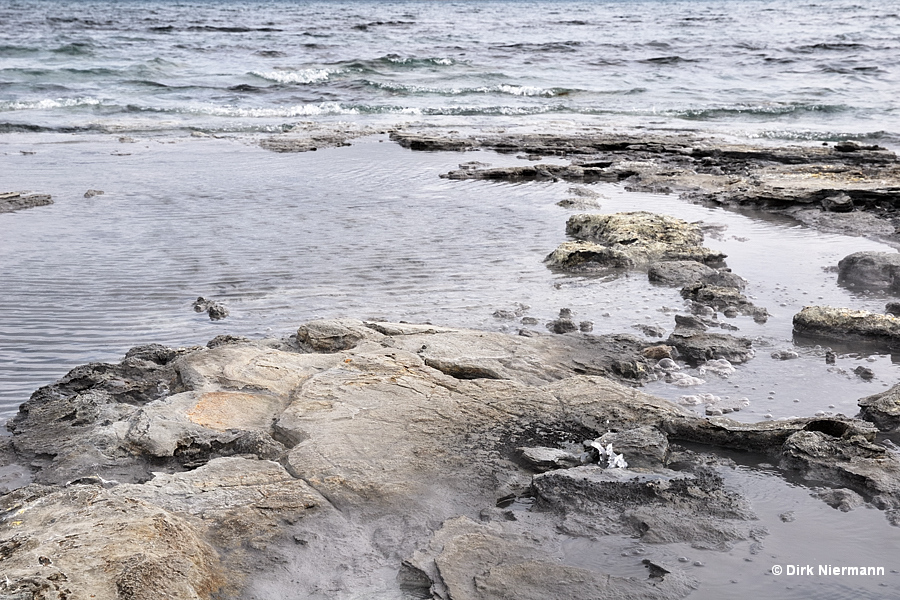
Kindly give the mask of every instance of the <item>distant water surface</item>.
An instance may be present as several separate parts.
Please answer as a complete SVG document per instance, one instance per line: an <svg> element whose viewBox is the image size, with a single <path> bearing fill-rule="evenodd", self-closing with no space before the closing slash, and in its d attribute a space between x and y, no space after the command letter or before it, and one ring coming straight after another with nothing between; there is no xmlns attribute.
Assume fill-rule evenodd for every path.
<svg viewBox="0 0 900 600"><path fill-rule="evenodd" d="M387 124L406 121L482 124L561 119L618 127L700 128L749 137L827 140L865 136L894 144L900 133L900 65L900 6L890 1L818 0L813 2L692 0L384 2L367 0L294 2L133 0L101 1L11 0L0 4L0 131L62 131L167 132L186 128L214 132L280 131L308 119Z"/></svg>

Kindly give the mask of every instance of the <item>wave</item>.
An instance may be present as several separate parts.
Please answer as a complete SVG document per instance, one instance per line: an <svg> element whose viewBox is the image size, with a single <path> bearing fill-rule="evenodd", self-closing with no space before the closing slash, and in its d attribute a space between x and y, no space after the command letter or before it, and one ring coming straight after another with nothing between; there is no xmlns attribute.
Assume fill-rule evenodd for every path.
<svg viewBox="0 0 900 600"><path fill-rule="evenodd" d="M253 71L249 73L252 75L270 81L282 84L307 84L323 82L328 80L331 76L343 72L339 69L306 69L299 71L287 71L277 70L264 72L260 71Z"/></svg>
<svg viewBox="0 0 900 600"><path fill-rule="evenodd" d="M74 43L66 44L50 50L51 53L72 56L90 56L94 54L94 44L83 42L76 42Z"/></svg>
<svg viewBox="0 0 900 600"><path fill-rule="evenodd" d="M351 27L352 29L356 30L367 31L370 27L385 26L400 26L415 25L416 21L401 21L394 20L390 21L373 21L373 22L357 24Z"/></svg>
<svg viewBox="0 0 900 600"><path fill-rule="evenodd" d="M685 119L703 121L737 117L756 116L767 118L789 115L815 112L836 114L848 111L852 109L845 105L789 103L781 104L741 105L695 109L661 111L661 113Z"/></svg>
<svg viewBox="0 0 900 600"><path fill-rule="evenodd" d="M424 58L408 57L404 57L394 54L389 54L377 59L378 62L395 65L400 65L408 67L413 67L426 66L430 67L437 66L450 66L457 63L452 58L438 57L428 57Z"/></svg>
<svg viewBox="0 0 900 600"><path fill-rule="evenodd" d="M98 106L102 103L94 98L85 97L87 98L44 99L36 101L22 101L0 102L0 112L9 111L38 110L48 110L60 108L67 108L83 106Z"/></svg>
<svg viewBox="0 0 900 600"><path fill-rule="evenodd" d="M494 49L507 50L519 50L527 52L576 52L584 44L579 41L565 41L563 42L529 43L496 44L489 46Z"/></svg>
<svg viewBox="0 0 900 600"><path fill-rule="evenodd" d="M319 103L303 104L281 107L240 107L229 105L198 105L172 110L164 110L159 112L169 112L199 114L214 116L229 117L271 118L275 117L286 118L308 116L331 115L355 115L361 112L357 107L345 106L337 102L321 102Z"/></svg>
<svg viewBox="0 0 900 600"><path fill-rule="evenodd" d="M415 85L411 84L401 84L389 82L379 82L364 80L364 85L396 93L415 94L429 94L445 96L453 96L487 94L499 94L532 97L552 97L568 95L582 90L563 88L543 88L535 86L528 86L504 84L489 86L450 88Z"/></svg>
<svg viewBox="0 0 900 600"><path fill-rule="evenodd" d="M25 56L40 53L42 49L34 47L11 45L0 45L0 57L6 57Z"/></svg>
<svg viewBox="0 0 900 600"><path fill-rule="evenodd" d="M700 62L696 59L688 59L675 55L673 56L665 56L650 58L638 61L639 62L651 64L672 64L687 63Z"/></svg>

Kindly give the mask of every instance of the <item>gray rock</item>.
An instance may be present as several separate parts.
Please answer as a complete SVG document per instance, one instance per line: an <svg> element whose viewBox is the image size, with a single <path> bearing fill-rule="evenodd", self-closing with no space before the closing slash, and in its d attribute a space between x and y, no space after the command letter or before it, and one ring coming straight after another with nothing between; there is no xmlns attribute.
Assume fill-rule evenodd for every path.
<svg viewBox="0 0 900 600"><path fill-rule="evenodd" d="M823 210L831 212L845 213L853 210L854 206L852 198L845 193L840 193L823 198L821 202Z"/></svg>
<svg viewBox="0 0 900 600"><path fill-rule="evenodd" d="M748 298L742 294L738 288L717 286L704 283L696 283L684 287L681 292L682 297L723 312L727 317L734 317L740 314L751 316L758 322L766 322L768 314L765 308L755 306Z"/></svg>
<svg viewBox="0 0 900 600"><path fill-rule="evenodd" d="M700 470L694 473L659 468L636 471L629 469L607 469L596 466L583 466L570 469L551 471L534 477L532 485L539 507L566 515L568 528L581 527L585 534L592 532L596 535L635 535L649 543L689 543L699 547L727 549L735 542L750 539L757 534L749 522L756 518L747 502L724 488L722 480L710 471Z"/></svg>
<svg viewBox="0 0 900 600"><path fill-rule="evenodd" d="M47 194L40 194L24 192L6 192L0 193L0 214L41 206L53 204L52 197Z"/></svg>
<svg viewBox="0 0 900 600"><path fill-rule="evenodd" d="M771 353L771 358L778 360L790 360L799 358L799 355L796 351L788 349L781 349Z"/></svg>
<svg viewBox="0 0 900 600"><path fill-rule="evenodd" d="M900 292L900 253L866 251L852 254L842 259L838 264L838 282L842 285L866 289L887 290L893 292Z"/></svg>
<svg viewBox="0 0 900 600"><path fill-rule="evenodd" d="M873 504L882 509L895 509L900 507L900 460L883 446L873 443L862 436L843 435L835 436L836 431L807 430L794 433L784 443L781 462L782 467L800 470L807 479L831 482L863 492L872 499Z"/></svg>
<svg viewBox="0 0 900 600"><path fill-rule="evenodd" d="M579 240L597 243L625 256L636 265L644 265L661 260L692 260L703 263L717 263L726 256L702 247L703 236L700 227L672 217L641 211L606 215L590 214L574 215L567 220L566 233Z"/></svg>
<svg viewBox="0 0 900 600"><path fill-rule="evenodd" d="M607 432L597 440L603 445L612 444L614 451L624 456L630 468L647 468L651 469L667 466L669 461L669 445L667 437L656 428L648 426L643 426L616 432Z"/></svg>
<svg viewBox="0 0 900 600"><path fill-rule="evenodd" d="M870 380L874 378L875 374L873 370L869 368L861 366L857 366L853 371L856 375L862 379L866 380Z"/></svg>
<svg viewBox="0 0 900 600"><path fill-rule="evenodd" d="M648 269L648 278L651 282L674 286L683 286L688 284L702 281L704 277L715 274L716 270L702 263L695 261L664 261L652 263Z"/></svg>
<svg viewBox="0 0 900 600"><path fill-rule="evenodd" d="M648 337L658 338L662 338L665 334L666 330L661 327L653 325L641 324L636 324L631 327L639 330Z"/></svg>
<svg viewBox="0 0 900 600"><path fill-rule="evenodd" d="M563 334L578 331L579 327L573 320L566 318L561 318L548 322L546 326L547 329L556 334Z"/></svg>
<svg viewBox="0 0 900 600"><path fill-rule="evenodd" d="M431 594L435 598L675 598L687 596L698 582L677 569L664 567L651 578L633 578L634 568L564 567L566 536L636 536L647 542L726 550L739 540L761 540L750 506L707 465L718 460L709 453L678 452L678 472L665 469L667 441L761 452L808 477L833 482L875 499L884 508L900 504L900 466L875 440L874 426L843 417L744 424L721 417L705 417L607 378L650 371L643 340L627 335L520 336L402 323L367 323L348 319L307 323L291 340L232 340L184 350L152 345L133 348L119 365L95 364L77 368L55 384L38 390L9 423L10 437L0 445L7 489L25 484L0 499L0 512L19 521L3 549L5 592L58 583L101 598L130 597L277 597L275 589L310 598L323 591L346 598L382 586L388 596ZM576 466L536 475L520 466L518 448L549 448L560 466L572 464L576 454L557 453L599 437L625 454L631 469ZM533 498L540 511L498 508L498 498ZM36 567L39 555L53 562ZM65 565L65 580L55 575Z"/></svg>
<svg viewBox="0 0 900 600"><path fill-rule="evenodd" d="M666 342L667 345L675 347L678 351L681 358L695 364L714 359L726 359L730 362L738 364L749 361L755 355L751 340L726 334L701 332L685 330L672 332Z"/></svg>
<svg viewBox="0 0 900 600"><path fill-rule="evenodd" d="M709 328L704 320L692 315L682 315L676 314L674 318L677 332L686 330L691 331L705 331Z"/></svg>
<svg viewBox="0 0 900 600"><path fill-rule="evenodd" d="M542 447L522 447L517 449L522 459L533 469L539 472L543 472L554 469L575 467L582 464L581 459L570 452L561 449Z"/></svg>
<svg viewBox="0 0 900 600"><path fill-rule="evenodd" d="M105 192L101 190L91 189L90 189L85 192L84 196L85 198L89 198L94 197L99 195L103 195L106 193Z"/></svg>
<svg viewBox="0 0 900 600"><path fill-rule="evenodd" d="M225 318L229 315L229 312L225 306L216 301L206 299L201 296L193 303L194 312L206 312L211 320L221 320Z"/></svg>
<svg viewBox="0 0 900 600"><path fill-rule="evenodd" d="M369 337L375 337L375 332L359 322L348 320L317 320L302 325L297 332L297 340L301 343L305 344L317 352L337 352L354 348L359 342Z"/></svg>
<svg viewBox="0 0 900 600"><path fill-rule="evenodd" d="M792 318L794 333L814 337L842 340L866 340L883 343L892 346L900 344L900 318L866 311L822 306L806 306Z"/></svg>
<svg viewBox="0 0 900 600"><path fill-rule="evenodd" d="M900 427L900 383L886 391L862 398L858 402L860 409L860 418L873 423L882 431L892 431Z"/></svg>
<svg viewBox="0 0 900 600"><path fill-rule="evenodd" d="M822 500L831 507L844 512L848 512L854 508L861 506L865 503L864 498L855 492L845 488L830 489L830 488L819 491L813 495Z"/></svg>
<svg viewBox="0 0 900 600"><path fill-rule="evenodd" d="M408 581L416 582L419 594L445 600L473 600L487 598L499 600L567 600L573 598L607 598L611 600L659 600L685 597L699 585L696 580L681 573L671 572L642 580L568 566L561 563L561 550L554 550L548 541L523 530L514 523L492 524L477 523L464 516L445 521L425 548L416 552L404 562Z"/></svg>
<svg viewBox="0 0 900 600"><path fill-rule="evenodd" d="M900 316L900 302L888 302L885 307L885 314L896 316Z"/></svg>

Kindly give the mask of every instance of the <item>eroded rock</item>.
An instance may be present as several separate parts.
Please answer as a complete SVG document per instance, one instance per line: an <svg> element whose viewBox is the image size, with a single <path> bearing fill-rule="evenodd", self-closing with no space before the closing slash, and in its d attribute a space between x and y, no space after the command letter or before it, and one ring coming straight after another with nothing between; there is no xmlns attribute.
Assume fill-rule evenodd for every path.
<svg viewBox="0 0 900 600"><path fill-rule="evenodd" d="M8 192L0 193L0 214L10 212L46 205L53 204L52 197L48 194L40 194L22 191L23 192Z"/></svg>
<svg viewBox="0 0 900 600"><path fill-rule="evenodd" d="M900 383L884 392L865 397L857 401L860 408L860 418L873 423L883 431L892 431L900 427Z"/></svg>
<svg viewBox="0 0 900 600"><path fill-rule="evenodd" d="M893 347L900 344L900 318L890 315L885 315L862 310L821 306L807 306L793 317L794 334L841 340L866 340L887 345Z"/></svg>
<svg viewBox="0 0 900 600"><path fill-rule="evenodd" d="M28 469L37 481L3 497L6 523L21 520L5 539L12 557L4 560L12 589L27 589L38 568L48 591L66 579L49 579L57 567L77 587L103 597L134 597L156 588L178 598L275 597L281 588L308 598L326 588L341 596L375 588L398 597L403 589L445 598L551 597L675 598L688 595L697 582L680 567L652 568L646 580L562 563L564 536L635 536L654 544L684 543L719 550L762 539L747 501L721 484L712 455L676 450L678 471L672 470L673 441L764 453L809 478L836 482L888 508L900 505L900 470L866 423L842 417L743 424L721 417L708 418L603 377L634 378L655 369L642 354L647 344L633 336L551 335L516 336L425 325L344 320L309 322L289 341L228 339L188 350L146 345L132 350L120 365L88 365L36 393L10 424L11 439L0 447L0 460ZM628 469L584 465L583 441L597 440L628 462ZM507 509L497 502L533 499L541 510ZM81 586L102 556L108 570ZM72 535L72 545L52 553L48 545ZM383 577L405 560L398 579ZM53 565L35 566L42 555ZM554 469L533 478L534 470Z"/></svg>
<svg viewBox="0 0 900 600"><path fill-rule="evenodd" d="M872 289L887 290L893 292L900 292L900 253L866 251L852 254L842 259L838 264L838 282L843 285L865 289Z"/></svg>

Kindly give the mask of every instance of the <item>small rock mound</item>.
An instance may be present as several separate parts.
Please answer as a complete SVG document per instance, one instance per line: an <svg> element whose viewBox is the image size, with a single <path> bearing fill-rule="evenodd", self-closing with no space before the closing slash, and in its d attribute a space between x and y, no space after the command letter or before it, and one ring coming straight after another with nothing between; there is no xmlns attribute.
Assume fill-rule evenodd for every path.
<svg viewBox="0 0 900 600"><path fill-rule="evenodd" d="M893 347L900 344L900 318L866 311L822 306L807 306L793 317L793 325L795 334L842 340L853 339L885 343Z"/></svg>
<svg viewBox="0 0 900 600"><path fill-rule="evenodd" d="M726 256L702 246L703 234L698 226L673 217L641 211L606 215L590 214L574 215L568 219L566 232L579 241L564 243L546 258L546 262L551 266L566 269L591 267L596 268L637 268L659 261L688 260L706 264L719 264Z"/></svg>
<svg viewBox="0 0 900 600"><path fill-rule="evenodd" d="M839 284L852 287L900 292L900 253L866 251L854 253L842 259L838 264L838 280Z"/></svg>

